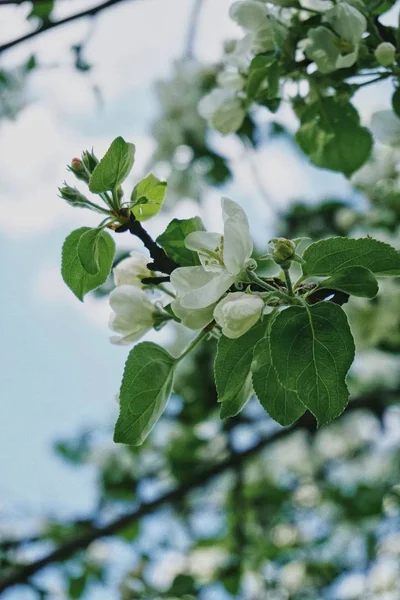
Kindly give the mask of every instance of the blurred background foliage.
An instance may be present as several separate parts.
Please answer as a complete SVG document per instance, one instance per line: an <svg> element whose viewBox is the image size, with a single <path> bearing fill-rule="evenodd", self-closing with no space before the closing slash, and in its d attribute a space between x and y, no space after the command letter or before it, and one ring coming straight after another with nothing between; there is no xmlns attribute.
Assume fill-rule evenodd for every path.
<svg viewBox="0 0 400 600"><path fill-rule="evenodd" d="M89 423L72 438L56 440L52 451L77 470L89 466L96 474L97 498L92 512L72 519L43 514L20 535L4 532L0 544L0 589L7 590L3 598L37 598L42 600L108 597L126 600L231 600L398 600L400 596L400 368L400 289L398 280L381 285L381 294L372 301L353 299L346 307L359 351L349 379L352 399L348 411L334 423L319 430L307 416L288 429L277 428L253 398L238 417L220 422L212 373L215 348L211 342L202 346L182 364L176 381L175 392L159 424L142 447L113 446L111 422L98 429ZM190 29L185 56L174 64L169 76L153 86L160 111L152 127L154 151L147 167L168 180L167 210L172 216L181 198L191 198L201 205L212 187L218 196L235 174L224 143L197 112L198 101L215 86L220 64L202 64L193 57L193 40L201 2L195 2L190 23L181 24ZM317 201L295 198L289 206L267 205L274 213L272 233L289 238L370 235L399 246L400 184L398 151L377 145L372 161L353 176L347 198L320 196ZM289 152L297 152L291 131L278 120L263 121L264 106L250 113L229 143L251 154L277 138L284 139ZM34 54L18 66L0 69L0 119L17 119L26 104L26 81L41 66ZM56 1L33 2L23 16L32 23L27 36L52 28ZM84 74L91 71L83 43L71 46L71 66ZM173 346L183 334L178 329L168 342ZM112 280L95 294L107 294L112 287ZM5 42L0 51L7 52L11 42ZM118 2L105 2L104 11ZM256 168L253 177L262 188ZM260 252L267 241L258 240ZM106 590L106 596L97 596L98 590ZM100 4L90 12L98 15ZM122 249L118 261L127 255Z"/></svg>

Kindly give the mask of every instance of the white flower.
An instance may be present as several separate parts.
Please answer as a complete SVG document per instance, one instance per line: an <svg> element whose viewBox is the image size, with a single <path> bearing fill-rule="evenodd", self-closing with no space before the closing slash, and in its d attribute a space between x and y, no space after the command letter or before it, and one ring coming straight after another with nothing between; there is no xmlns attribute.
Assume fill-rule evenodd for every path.
<svg viewBox="0 0 400 600"><path fill-rule="evenodd" d="M221 326L223 334L228 338L235 339L241 336L249 330L260 318L262 314L264 306L264 301L257 295L248 294L243 292L234 292L229 294L218 303L214 310L214 317L217 324Z"/></svg>
<svg viewBox="0 0 400 600"><path fill-rule="evenodd" d="M138 287L131 285L120 285L111 292L109 300L110 305L114 312L110 313L109 326L112 330L120 335L111 337L110 341L115 344L123 345L130 344L139 339L149 331L153 327L155 316L161 312L161 306L166 302L164 298L157 298L154 303L147 293Z"/></svg>
<svg viewBox="0 0 400 600"><path fill-rule="evenodd" d="M229 12L229 16L240 26L246 30L255 32L265 27L266 19L266 7L257 0L245 0L234 2L231 6Z"/></svg>
<svg viewBox="0 0 400 600"><path fill-rule="evenodd" d="M130 256L123 260L113 269L114 280L115 286L126 285L132 285L138 287L142 287L141 279L147 277L151 277L152 273L147 267L147 263L151 261L146 256L139 252L133 251Z"/></svg>
<svg viewBox="0 0 400 600"><path fill-rule="evenodd" d="M220 88L239 91L243 89L245 82L245 78L236 71L221 71L217 76L217 82Z"/></svg>
<svg viewBox="0 0 400 600"><path fill-rule="evenodd" d="M171 304L171 307L174 313L187 328L195 330L204 328L207 325L213 320L213 314L215 303L204 308L198 309L189 309L182 307L178 300L174 300Z"/></svg>
<svg viewBox="0 0 400 600"><path fill-rule="evenodd" d="M332 27L333 31L323 26L312 29L308 32L308 37L306 41L305 52L307 57L316 62L318 68L321 73L329 73L342 68L347 68L353 65L357 60L358 56L359 44L368 24L363 14L354 7L349 4L342 2L329 10L325 13L324 20Z"/></svg>
<svg viewBox="0 0 400 600"><path fill-rule="evenodd" d="M224 235L208 232L195 232L187 236L185 240L186 247L198 252L202 265L197 267L181 267L173 271L171 275L171 282L177 293L179 302L182 307L196 309L205 308L218 301L221 297L236 281L240 280L240 275L248 267L253 249L253 244L250 236L248 220L246 215L240 206L227 198L222 198L222 203L224 227Z"/></svg>
<svg viewBox="0 0 400 600"><path fill-rule="evenodd" d="M400 145L400 120L392 110L383 110L376 112L372 115L371 124L371 129L376 139L386 145L395 147Z"/></svg>
<svg viewBox="0 0 400 600"><path fill-rule="evenodd" d="M367 20L363 14L353 6L345 2L341 2L325 13L325 19L332 27L335 32L343 39L355 45L361 40L363 35L367 28Z"/></svg>
<svg viewBox="0 0 400 600"><path fill-rule="evenodd" d="M245 111L240 100L236 95L236 90L228 89L215 88L212 92L202 98L198 105L198 110L200 115L207 120L210 126L225 135L237 131L240 127L246 115Z"/></svg>

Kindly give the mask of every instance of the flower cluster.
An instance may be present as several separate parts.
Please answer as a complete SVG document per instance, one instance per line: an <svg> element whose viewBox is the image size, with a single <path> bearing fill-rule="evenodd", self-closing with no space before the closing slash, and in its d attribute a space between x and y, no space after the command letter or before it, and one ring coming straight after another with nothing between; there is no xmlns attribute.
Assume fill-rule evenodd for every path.
<svg viewBox="0 0 400 600"><path fill-rule="evenodd" d="M263 313L272 310L265 305L264 292L252 292L249 285L245 291L239 291L243 286L251 282L251 274L256 264L252 258L253 246L247 217L241 206L226 198L222 198L222 206L224 234L201 231L190 233L185 240L186 247L198 254L201 264L197 266L178 267L171 273L171 284L173 289L168 292L176 296L169 306L178 321L190 329L202 329L214 320L225 336L232 338L240 337L260 319ZM111 338L112 343L129 344L139 339L153 327L163 323L172 317L163 309L169 301L167 293L152 299L146 286L143 286L142 279L152 275L147 266L147 258L136 252L121 262L114 270L115 289L110 295L110 304L113 312L110 319L110 328L120 335Z"/></svg>

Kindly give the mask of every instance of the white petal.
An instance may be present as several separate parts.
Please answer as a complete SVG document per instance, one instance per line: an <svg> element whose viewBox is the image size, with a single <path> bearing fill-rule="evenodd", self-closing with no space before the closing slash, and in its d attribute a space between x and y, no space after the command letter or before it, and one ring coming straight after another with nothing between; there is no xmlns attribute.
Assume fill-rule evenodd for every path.
<svg viewBox="0 0 400 600"><path fill-rule="evenodd" d="M135 332L130 334L119 336L110 336L110 342L116 345L129 345L142 338L151 328L143 327Z"/></svg>
<svg viewBox="0 0 400 600"><path fill-rule="evenodd" d="M250 235L248 219L243 209L236 203L226 198L222 198L222 203L224 226L224 251L223 253L224 263L228 271L237 276L251 256L253 249L253 243Z"/></svg>
<svg viewBox="0 0 400 600"><path fill-rule="evenodd" d="M181 267L173 271L171 275L171 282L177 293L180 304L185 308L205 308L217 301L235 281L235 277L224 271L220 272L213 272L205 271L203 267Z"/></svg>
<svg viewBox="0 0 400 600"><path fill-rule="evenodd" d="M199 309L189 309L182 307L178 300L174 300L171 305L173 311L178 318L181 319L182 323L187 327L194 330L201 329L210 323L213 319L213 312L215 307L215 303L205 308Z"/></svg>
<svg viewBox="0 0 400 600"><path fill-rule="evenodd" d="M133 251L130 256L123 260L113 269L114 280L115 286L126 285L133 285L139 287L142 285L139 277L151 277L151 272L147 267L147 263L149 263L150 259L141 253L136 251Z"/></svg>
<svg viewBox="0 0 400 600"><path fill-rule="evenodd" d="M255 295L247 294L243 292L230 293L218 303L214 310L214 317L216 321L222 328L222 333L228 338L235 339L241 336L249 330L260 319L264 306L264 302L259 296Z"/></svg>
<svg viewBox="0 0 400 600"><path fill-rule="evenodd" d="M187 249L193 250L198 252L204 250L208 250L214 252L218 251L221 245L222 234L210 232L196 231L186 236L185 241L185 245Z"/></svg>
<svg viewBox="0 0 400 600"><path fill-rule="evenodd" d="M229 13L230 18L236 22L240 26L247 30L256 31L265 26L267 21L266 16L266 6L255 0L247 0L234 2L230 8Z"/></svg>
<svg viewBox="0 0 400 600"><path fill-rule="evenodd" d="M149 297L142 289L131 285L120 285L110 293L109 300L110 306L119 317L129 322L141 322L144 320L151 321L151 316L155 310L154 306Z"/></svg>
<svg viewBox="0 0 400 600"><path fill-rule="evenodd" d="M382 110L377 112L372 115L371 124L371 130L378 141L390 146L400 146L400 120L392 110Z"/></svg>

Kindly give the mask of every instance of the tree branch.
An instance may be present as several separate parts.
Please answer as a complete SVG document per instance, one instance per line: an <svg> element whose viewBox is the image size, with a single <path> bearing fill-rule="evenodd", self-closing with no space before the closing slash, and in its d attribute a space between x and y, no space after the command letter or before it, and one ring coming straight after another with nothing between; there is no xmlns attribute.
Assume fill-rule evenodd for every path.
<svg viewBox="0 0 400 600"><path fill-rule="evenodd" d="M169 274L176 268L180 266L167 256L165 252L152 238L131 212L130 216L130 220L125 224L115 230L118 233L122 233L128 231L133 235L139 238L148 250L154 262L148 264L148 269L155 271L160 271Z"/></svg>
<svg viewBox="0 0 400 600"><path fill-rule="evenodd" d="M67 560L80 551L85 549L94 541L100 538L114 535L141 518L152 513L157 509L167 503L171 503L182 500L183 496L195 489L208 484L211 479L231 469L236 467L277 441L286 437L295 431L300 429L308 431L312 434L316 432L315 422L310 414L306 414L291 427L281 429L261 440L256 444L243 452L233 454L209 468L202 471L192 478L168 491L152 501L144 503L136 509L112 521L106 525L93 528L87 532L66 542L39 560L15 568L0 580L0 593L17 584L25 583L34 575L49 565L58 562ZM397 400L399 395L399 389L392 392L377 392L351 402L345 413L362 408L372 410L377 417L381 418L386 407L393 399Z"/></svg>
<svg viewBox="0 0 400 600"><path fill-rule="evenodd" d="M193 7L192 7L189 19L189 24L185 44L184 53L184 57L188 59L193 58L194 52L194 47L196 39L197 29L202 6L204 0L193 0Z"/></svg>
<svg viewBox="0 0 400 600"><path fill-rule="evenodd" d="M36 29L22 36L0 46L0 54L40 34L55 28L72 22L78 19L86 17L93 17L102 11L115 5L129 0L108 0L96 6L74 14L59 20L60 21L54 21L50 20L45 22ZM12 3L17 4L22 3L18 1L8 2L10 4Z"/></svg>

